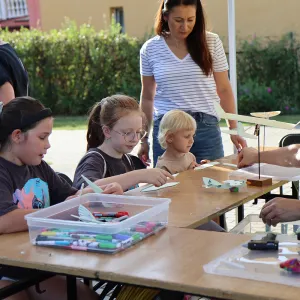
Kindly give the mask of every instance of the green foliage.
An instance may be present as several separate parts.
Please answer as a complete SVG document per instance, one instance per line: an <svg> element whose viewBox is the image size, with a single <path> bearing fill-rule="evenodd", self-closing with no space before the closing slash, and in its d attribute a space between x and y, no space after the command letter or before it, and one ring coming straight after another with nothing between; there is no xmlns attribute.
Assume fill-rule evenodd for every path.
<svg viewBox="0 0 300 300"><path fill-rule="evenodd" d="M30 95L40 100L57 114L86 114L89 108L96 102L109 95L116 93L122 93L138 98L140 93L139 58L139 51L143 41L138 40L121 33L119 24L112 24L109 30L97 32L89 25L83 25L78 28L75 23L68 21L62 30L53 30L48 33L35 30L23 29L19 32L0 31L1 39L7 41L15 48L23 62L29 74L30 82Z"/></svg>
<svg viewBox="0 0 300 300"><path fill-rule="evenodd" d="M299 43L296 39L293 33L285 34L280 40L270 40L254 37L252 41L242 41L240 48L240 52L237 57L239 112L248 114L253 111L283 110L281 112L289 114L299 112L300 104L300 94Z"/></svg>
<svg viewBox="0 0 300 300"><path fill-rule="evenodd" d="M51 108L56 114L65 115L74 115L85 114L94 103L111 94L120 93L129 95L138 99L140 93L139 56L139 50L146 39L150 38L149 34L140 39L133 38L121 33L121 27L117 24L112 24L108 30L98 32L89 25L76 26L75 22L67 21L63 29L47 32L23 29L19 32L9 32L5 30L0 30L0 38L10 43L15 48L23 62L29 74L30 82L30 94ZM299 43L293 34L289 33L278 40L262 39L254 37L251 41L242 41L239 47L240 51L237 56L239 113L248 114L253 111L281 110L288 114L300 112L300 96Z"/></svg>

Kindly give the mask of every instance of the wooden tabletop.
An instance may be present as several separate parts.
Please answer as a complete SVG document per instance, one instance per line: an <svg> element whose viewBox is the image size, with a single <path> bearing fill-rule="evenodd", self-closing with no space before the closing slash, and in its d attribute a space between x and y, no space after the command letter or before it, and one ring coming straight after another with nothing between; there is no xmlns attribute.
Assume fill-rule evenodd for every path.
<svg viewBox="0 0 300 300"><path fill-rule="evenodd" d="M300 294L300 288L282 285L223 276L212 275L204 273L203 266L220 255L250 239L244 235L235 235L227 233L219 233L169 227L156 235L148 238L141 243L116 255L87 253L79 251L61 250L30 245L28 233L9 234L0 236L0 264L36 269L58 273L112 281L164 289L228 299L259 300L269 299L280 300L298 299Z"/></svg>
<svg viewBox="0 0 300 300"><path fill-rule="evenodd" d="M238 206L256 198L286 183L286 181L273 181L272 186L260 187L253 187L248 186L243 188L237 193L232 193L228 190L212 188L208 189L203 187L203 177L209 177L221 182L228 179L237 179L235 178L230 178L230 173L237 169L220 164L212 167L197 171L191 170L181 173L174 179L181 183L174 187L162 189L154 192L140 193L141 188L129 191L125 194L134 195L140 195L154 197L170 198L172 201L170 205L169 218L169 226L188 228L195 228L224 213ZM237 164L237 159L235 154L218 160L216 160L222 163L226 163ZM239 177L239 179L248 179Z"/></svg>

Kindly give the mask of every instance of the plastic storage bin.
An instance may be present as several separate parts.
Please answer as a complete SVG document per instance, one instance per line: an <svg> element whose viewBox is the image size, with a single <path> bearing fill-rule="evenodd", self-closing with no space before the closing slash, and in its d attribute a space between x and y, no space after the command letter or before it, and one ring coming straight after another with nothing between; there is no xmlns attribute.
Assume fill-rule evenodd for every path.
<svg viewBox="0 0 300 300"><path fill-rule="evenodd" d="M259 215L251 214L246 217L239 223L236 226L230 230L230 233L239 234L247 234L262 233L271 231L275 233L282 234L295 235L296 232L300 226L300 221L291 222L287 223L283 223L279 224L276 227L265 225L260 217L259 219Z"/></svg>
<svg viewBox="0 0 300 300"><path fill-rule="evenodd" d="M115 253L127 248L162 229L167 226L170 199L133 196L125 196L94 194L87 194L38 211L25 216L29 229L30 239L33 244L40 246L54 247L66 249L108 253ZM129 218L120 222L113 223L109 222L101 224L79 221L70 215L78 215L78 208L81 203L92 212L114 212L125 211L129 213Z"/></svg>
<svg viewBox="0 0 300 300"><path fill-rule="evenodd" d="M300 287L299 274L289 272L281 268L280 267L280 263L288 260L294 258L300 259L299 250L299 244L295 236L294 237L286 235L278 235L279 245L279 251L252 251L241 245L215 259L207 264L203 266L206 273L222 276L227 276L255 280L262 282L269 282ZM258 234L252 238L255 239L260 239L265 235Z"/></svg>

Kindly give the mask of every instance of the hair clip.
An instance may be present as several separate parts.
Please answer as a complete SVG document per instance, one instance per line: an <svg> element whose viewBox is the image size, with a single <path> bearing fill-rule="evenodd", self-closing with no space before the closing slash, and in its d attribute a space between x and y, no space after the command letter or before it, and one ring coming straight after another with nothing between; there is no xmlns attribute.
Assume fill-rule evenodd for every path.
<svg viewBox="0 0 300 300"><path fill-rule="evenodd" d="M0 102L0 115L3 109L3 105L4 106L3 102Z"/></svg>

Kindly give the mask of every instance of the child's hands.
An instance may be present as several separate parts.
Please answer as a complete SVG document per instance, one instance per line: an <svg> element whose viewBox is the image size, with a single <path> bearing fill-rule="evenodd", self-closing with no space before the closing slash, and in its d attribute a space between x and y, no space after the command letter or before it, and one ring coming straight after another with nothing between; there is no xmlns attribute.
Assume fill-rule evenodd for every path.
<svg viewBox="0 0 300 300"><path fill-rule="evenodd" d="M199 163L198 165L196 161L192 161L192 162L188 168L190 171L190 169L194 169L195 167L200 166Z"/></svg>
<svg viewBox="0 0 300 300"><path fill-rule="evenodd" d="M99 184L99 187L103 190L103 194L114 194L121 195L123 194L123 190L120 184L116 183L112 183L110 184L109 184L101 186ZM68 197L66 200L69 200L77 197L81 194L82 195L90 193L94 193L94 190L88 186L89 187L85 187L82 191L80 190L74 195Z"/></svg>
<svg viewBox="0 0 300 300"><path fill-rule="evenodd" d="M194 169L194 168L210 162L210 160L201 160L199 165L196 161L193 161L190 165L188 169Z"/></svg>
<svg viewBox="0 0 300 300"><path fill-rule="evenodd" d="M200 161L200 165L202 165L210 162L210 160L207 160L205 159Z"/></svg>
<svg viewBox="0 0 300 300"><path fill-rule="evenodd" d="M103 194L110 194L121 195L123 194L123 190L120 184L115 182L116 183L112 183L102 186L98 186L103 189Z"/></svg>
<svg viewBox="0 0 300 300"><path fill-rule="evenodd" d="M143 172L143 177L141 181L141 182L150 183L158 187L166 183L168 179L169 178L173 180L174 180L174 177L167 171L162 169L156 168L151 169L142 170Z"/></svg>

